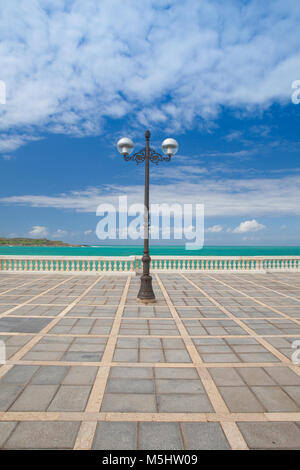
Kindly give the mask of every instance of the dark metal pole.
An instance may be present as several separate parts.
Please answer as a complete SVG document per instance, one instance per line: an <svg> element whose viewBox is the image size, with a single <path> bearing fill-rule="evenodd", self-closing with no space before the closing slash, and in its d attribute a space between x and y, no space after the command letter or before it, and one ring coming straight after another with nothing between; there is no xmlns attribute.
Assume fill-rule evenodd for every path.
<svg viewBox="0 0 300 470"><path fill-rule="evenodd" d="M142 260L143 264L143 273L141 277L141 282L140 289L137 298L146 302L155 302L155 297L152 286L152 278L150 275L150 263L151 259L149 253L149 171L150 149L150 132L148 129L145 133L146 146L145 153L145 183L144 204L145 208L144 219L144 252Z"/></svg>

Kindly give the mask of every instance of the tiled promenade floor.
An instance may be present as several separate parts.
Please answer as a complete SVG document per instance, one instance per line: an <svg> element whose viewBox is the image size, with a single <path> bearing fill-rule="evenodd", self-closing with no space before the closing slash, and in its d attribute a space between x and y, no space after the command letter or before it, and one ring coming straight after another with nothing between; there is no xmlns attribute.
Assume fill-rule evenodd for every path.
<svg viewBox="0 0 300 470"><path fill-rule="evenodd" d="M139 277L124 276L0 274L0 339L6 344L7 362L0 367L0 448L7 449L37 448L116 449L300 449L300 366L292 363L291 356L300 356L292 346L294 340L300 340L300 273L264 274L166 274L153 275L153 283L157 301L155 305L144 306L136 303Z"/></svg>

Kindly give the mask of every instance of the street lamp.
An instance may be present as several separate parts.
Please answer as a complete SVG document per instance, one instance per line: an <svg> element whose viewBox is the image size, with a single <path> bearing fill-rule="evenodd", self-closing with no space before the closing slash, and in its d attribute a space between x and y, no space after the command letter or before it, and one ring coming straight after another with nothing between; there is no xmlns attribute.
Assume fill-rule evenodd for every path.
<svg viewBox="0 0 300 470"><path fill-rule="evenodd" d="M133 142L128 138L121 138L117 143L118 150L123 156L125 161L134 161L138 164L145 161L145 181L144 204L144 253L142 258L143 266L143 273L141 277L141 284L137 298L145 303L155 302L155 297L152 286L152 278L150 275L150 263L151 259L149 253L149 163L150 161L156 164L163 161L170 161L172 156L178 151L178 144L175 139L169 138L165 139L162 144L162 149L166 156L164 156L158 153L150 147L150 132L148 129L145 133L145 147L131 156L134 146Z"/></svg>

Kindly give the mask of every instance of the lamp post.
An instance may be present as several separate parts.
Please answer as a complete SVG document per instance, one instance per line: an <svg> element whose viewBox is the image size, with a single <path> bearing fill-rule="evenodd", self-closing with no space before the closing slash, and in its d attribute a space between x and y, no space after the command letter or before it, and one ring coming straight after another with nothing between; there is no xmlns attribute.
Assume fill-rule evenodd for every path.
<svg viewBox="0 0 300 470"><path fill-rule="evenodd" d="M118 142L117 146L119 151L123 156L125 161L135 161L137 164L145 162L144 216L144 253L142 258L143 266L143 273L141 277L141 282L139 291L137 297L139 300L145 303L155 302L155 297L152 286L152 278L150 275L150 262L151 260L149 252L149 167L150 162L157 164L163 161L170 161L172 156L178 151L178 143L173 139L169 138L164 140L162 144L162 149L166 156L164 156L158 153L150 147L150 132L148 129L145 133L145 147L131 156L134 146L133 142L128 138L121 138Z"/></svg>

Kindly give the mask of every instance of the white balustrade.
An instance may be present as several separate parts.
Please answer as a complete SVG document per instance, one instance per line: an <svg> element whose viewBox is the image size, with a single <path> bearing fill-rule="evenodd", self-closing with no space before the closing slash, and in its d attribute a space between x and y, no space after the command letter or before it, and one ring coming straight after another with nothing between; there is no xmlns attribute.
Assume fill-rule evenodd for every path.
<svg viewBox="0 0 300 470"><path fill-rule="evenodd" d="M72 257L58 256L54 257L48 256L28 256L0 255L0 272L12 273L16 272L21 273L29 272L38 273L72 273L81 274L83 273L98 274L128 273L133 274L142 272L142 256L114 257L88 257L76 256ZM225 256L151 256L151 272L237 272L241 273L246 272L263 272L270 271L274 272L295 271L300 272L300 256L233 256L229 257Z"/></svg>

